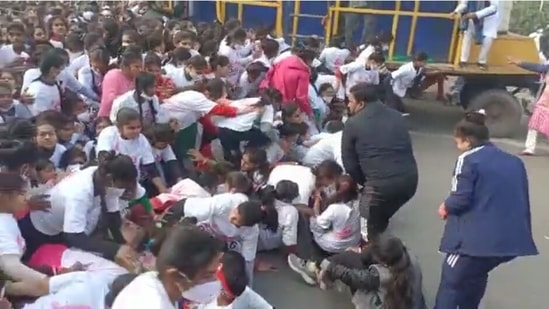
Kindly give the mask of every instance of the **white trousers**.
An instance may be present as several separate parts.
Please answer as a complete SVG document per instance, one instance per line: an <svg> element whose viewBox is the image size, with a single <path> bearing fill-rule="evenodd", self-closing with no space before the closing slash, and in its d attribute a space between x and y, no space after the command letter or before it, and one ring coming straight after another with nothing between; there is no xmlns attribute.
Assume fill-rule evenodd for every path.
<svg viewBox="0 0 549 309"><path fill-rule="evenodd" d="M475 39L474 37L475 33L474 27L471 21L468 29L464 33L461 49L460 63L461 62L465 63L469 61L470 51ZM484 37L478 57L478 64L487 64L487 57L494 39L490 37Z"/></svg>
<svg viewBox="0 0 549 309"><path fill-rule="evenodd" d="M530 129L529 129L527 133L526 139L525 142L525 150L523 151L530 153L534 153L537 143L537 135L538 135L537 131Z"/></svg>

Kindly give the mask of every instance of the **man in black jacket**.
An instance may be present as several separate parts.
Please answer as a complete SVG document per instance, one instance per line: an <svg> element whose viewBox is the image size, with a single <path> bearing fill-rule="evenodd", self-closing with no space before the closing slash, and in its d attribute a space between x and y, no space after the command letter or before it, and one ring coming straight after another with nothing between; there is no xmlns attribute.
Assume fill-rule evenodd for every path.
<svg viewBox="0 0 549 309"><path fill-rule="evenodd" d="M386 106L378 100L376 86L360 83L350 89L348 109L352 117L346 122L342 139L342 158L345 169L357 183L364 185L360 205L361 216L367 220L367 230L369 240L386 230L389 220L416 192L418 177L417 167L413 152L411 140L405 120L399 112Z"/></svg>

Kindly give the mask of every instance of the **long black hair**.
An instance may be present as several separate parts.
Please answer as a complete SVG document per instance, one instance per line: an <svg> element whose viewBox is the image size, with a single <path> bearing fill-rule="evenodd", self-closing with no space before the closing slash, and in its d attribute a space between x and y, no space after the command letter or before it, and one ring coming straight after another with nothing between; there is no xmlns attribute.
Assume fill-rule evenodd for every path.
<svg viewBox="0 0 549 309"><path fill-rule="evenodd" d="M142 104L145 103L145 98L142 97L142 95L146 90L146 89L150 87L154 87L156 80L155 75L151 73L146 72L142 72L137 76L135 84L135 94L138 105L138 109L140 117L141 122L143 123L143 109ZM152 122L156 124L156 116L158 112L154 107L153 100L149 99L147 103L149 104L149 108L151 111L152 117Z"/></svg>
<svg viewBox="0 0 549 309"><path fill-rule="evenodd" d="M412 279L410 270L411 262L408 252L402 241L397 237L386 235L381 235L373 240L371 247L372 253L379 264L385 265L391 273L391 279L384 285L387 292L385 296L386 309L407 309L413 307L413 291L411 283Z"/></svg>
<svg viewBox="0 0 549 309"><path fill-rule="evenodd" d="M274 186L270 185L265 186L258 191L259 196L262 203L263 218L262 223L270 230L274 233L276 233L279 225L278 220L278 213L275 207L276 200L290 204L299 194L298 185L294 182L286 180L282 180L277 184L276 189Z"/></svg>

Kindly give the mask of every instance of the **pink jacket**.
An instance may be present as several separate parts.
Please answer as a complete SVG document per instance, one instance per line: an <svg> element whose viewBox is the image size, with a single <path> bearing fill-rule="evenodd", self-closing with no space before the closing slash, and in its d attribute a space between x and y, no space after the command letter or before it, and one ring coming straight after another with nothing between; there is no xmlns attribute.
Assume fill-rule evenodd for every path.
<svg viewBox="0 0 549 309"><path fill-rule="evenodd" d="M264 80L260 86L262 89L271 87L275 88L281 92L284 102L295 101L299 104L301 111L307 113L308 115L312 115L312 110L308 98L308 94L310 79L310 69L298 56L292 55L275 64L268 72Z"/></svg>
<svg viewBox="0 0 549 309"><path fill-rule="evenodd" d="M130 80L124 75L120 69L112 69L107 72L103 80L102 85L102 92L100 107L98 112L98 116L109 117L112 107L113 101L119 96L135 88L134 80Z"/></svg>

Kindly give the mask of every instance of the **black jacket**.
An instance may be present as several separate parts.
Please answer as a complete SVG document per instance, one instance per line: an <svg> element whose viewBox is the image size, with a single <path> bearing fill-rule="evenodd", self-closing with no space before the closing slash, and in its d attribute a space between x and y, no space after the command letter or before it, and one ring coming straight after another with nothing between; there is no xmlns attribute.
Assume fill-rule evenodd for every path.
<svg viewBox="0 0 549 309"><path fill-rule="evenodd" d="M357 183L363 184L367 182L371 184L384 182L393 179L397 179L403 176L417 175L417 167L413 152L411 140L406 121L399 112L379 102L367 103L365 108L346 122L342 138L342 158L345 169Z"/></svg>

